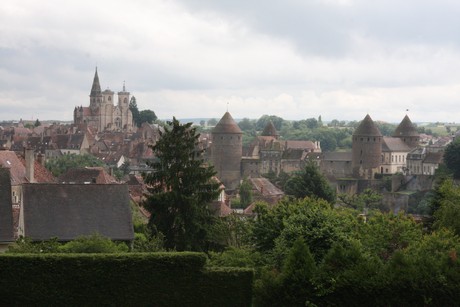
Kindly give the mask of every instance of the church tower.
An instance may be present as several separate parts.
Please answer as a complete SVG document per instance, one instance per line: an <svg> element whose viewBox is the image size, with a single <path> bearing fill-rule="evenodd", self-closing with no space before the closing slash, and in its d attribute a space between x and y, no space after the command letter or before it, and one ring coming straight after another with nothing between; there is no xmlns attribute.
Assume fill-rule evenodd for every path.
<svg viewBox="0 0 460 307"><path fill-rule="evenodd" d="M228 111L224 115L212 131L212 151L211 160L218 177L228 190L235 190L239 185L241 178L242 141L242 132Z"/></svg>
<svg viewBox="0 0 460 307"><path fill-rule="evenodd" d="M102 95L101 88L98 75L97 66L96 68L94 77L90 94L90 107L92 110L96 110L99 106L102 100Z"/></svg>
<svg viewBox="0 0 460 307"><path fill-rule="evenodd" d="M369 180L374 178L374 174L379 172L382 156L382 146L383 136L369 115L366 115L352 135L352 163L353 173L356 177Z"/></svg>
<svg viewBox="0 0 460 307"><path fill-rule="evenodd" d="M130 96L130 92L126 91L125 84L123 81L123 90L117 93L118 95L118 107L120 111L121 128L124 129L130 130L133 125L132 113L129 107Z"/></svg>
<svg viewBox="0 0 460 307"><path fill-rule="evenodd" d="M405 143L412 149L418 147L419 144L420 136L415 127L412 123L408 115L406 115L398 126L393 134L393 137L398 138L399 138Z"/></svg>

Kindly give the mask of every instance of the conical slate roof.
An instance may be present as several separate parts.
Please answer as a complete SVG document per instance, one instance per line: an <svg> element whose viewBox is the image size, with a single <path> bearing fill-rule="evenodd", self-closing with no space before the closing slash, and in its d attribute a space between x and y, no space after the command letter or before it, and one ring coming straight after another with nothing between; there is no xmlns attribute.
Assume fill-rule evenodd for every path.
<svg viewBox="0 0 460 307"><path fill-rule="evenodd" d="M410 136L419 136L419 135L415 127L412 123L407 114L402 121L398 126L393 134L393 137Z"/></svg>
<svg viewBox="0 0 460 307"><path fill-rule="evenodd" d="M382 136L382 135L378 128L373 121L369 115L368 113L365 118L362 120L360 124L354 132L353 135L368 136Z"/></svg>
<svg viewBox="0 0 460 307"><path fill-rule="evenodd" d="M279 135L278 132L275 127L272 121L270 120L265 127L261 135L264 136L274 136L274 137Z"/></svg>
<svg viewBox="0 0 460 307"><path fill-rule="evenodd" d="M90 96L96 96L101 95L101 88L98 75L97 68L96 69L95 74L93 82L91 91Z"/></svg>
<svg viewBox="0 0 460 307"><path fill-rule="evenodd" d="M241 130L232 117L228 111L227 111L218 123L214 128L212 132L213 133L221 133L238 134L242 134Z"/></svg>

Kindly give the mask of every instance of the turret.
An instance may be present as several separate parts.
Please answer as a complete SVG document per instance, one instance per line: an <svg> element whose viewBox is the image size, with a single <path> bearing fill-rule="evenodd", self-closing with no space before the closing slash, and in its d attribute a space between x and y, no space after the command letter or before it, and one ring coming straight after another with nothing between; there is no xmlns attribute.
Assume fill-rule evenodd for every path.
<svg viewBox="0 0 460 307"><path fill-rule="evenodd" d="M277 139L279 138L279 134L276 128L271 120L266 124L266 125L261 135L264 136L271 136Z"/></svg>
<svg viewBox="0 0 460 307"><path fill-rule="evenodd" d="M218 177L228 190L235 190L239 185L241 178L242 139L242 132L228 111L224 115L212 131L212 152L211 161L214 167Z"/></svg>
<svg viewBox="0 0 460 307"><path fill-rule="evenodd" d="M416 148L419 144L420 136L415 127L412 123L408 115L406 115L398 126L393 134L393 137L398 138L399 138L411 148Z"/></svg>
<svg viewBox="0 0 460 307"><path fill-rule="evenodd" d="M353 174L358 177L364 179L373 179L375 173L378 173L381 162L382 148L382 134L369 115L366 116L354 132L352 138L352 162Z"/></svg>
<svg viewBox="0 0 460 307"><path fill-rule="evenodd" d="M97 68L96 66L96 69L94 77L90 94L90 108L91 106L94 110L97 106L98 107L102 100L101 86L100 85Z"/></svg>

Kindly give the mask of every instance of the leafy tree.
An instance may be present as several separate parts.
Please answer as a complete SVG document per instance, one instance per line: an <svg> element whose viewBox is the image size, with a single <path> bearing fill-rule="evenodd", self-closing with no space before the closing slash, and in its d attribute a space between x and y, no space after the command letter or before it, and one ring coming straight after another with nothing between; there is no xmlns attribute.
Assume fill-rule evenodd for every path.
<svg viewBox="0 0 460 307"><path fill-rule="evenodd" d="M41 125L41 121L40 123L39 119L36 119L35 124L34 122L34 127L37 127Z"/></svg>
<svg viewBox="0 0 460 307"><path fill-rule="evenodd" d="M321 174L317 166L313 161L309 161L306 166L304 171L300 173L293 176L287 181L284 189L286 194L292 196L296 198L313 197L320 198L325 200L332 204L335 200L335 192L333 191L325 177Z"/></svg>
<svg viewBox="0 0 460 307"><path fill-rule="evenodd" d="M160 139L155 145L151 146L157 160L148 164L154 171L144 175L144 180L149 186L150 195L144 205L151 213L149 224L154 233L160 232L164 235L166 248L180 251L187 250L206 250L209 242L209 229L216 219L209 210L208 205L212 200L216 199L219 193L219 184L211 178L216 174L213 168L204 165L203 150L199 149L199 136L191 122L183 125L173 117L172 122L168 122L164 132L160 132Z"/></svg>
<svg viewBox="0 0 460 307"><path fill-rule="evenodd" d="M200 125L201 127L205 127L206 121L204 120L200 120Z"/></svg>
<svg viewBox="0 0 460 307"><path fill-rule="evenodd" d="M252 191L252 187L248 179L244 178L240 186L239 191L241 205L245 208L252 203L252 197L253 199Z"/></svg>
<svg viewBox="0 0 460 307"><path fill-rule="evenodd" d="M207 125L212 127L217 125L218 122L217 119L213 118L211 119L209 119L207 123Z"/></svg>
<svg viewBox="0 0 460 307"><path fill-rule="evenodd" d="M129 107L130 111L132 112L133 120L134 124L138 127L140 127L142 123L140 119L140 112L139 112L135 96L132 96L130 100Z"/></svg>
<svg viewBox="0 0 460 307"><path fill-rule="evenodd" d="M143 123L147 122L147 123L151 124L156 121L157 117L153 110L141 110L139 114L139 119L140 125Z"/></svg>
<svg viewBox="0 0 460 307"><path fill-rule="evenodd" d="M273 124L278 131L280 131L282 127L283 121L284 121L283 118L273 115L264 115L256 121L256 128L258 131L262 131L269 122L272 121Z"/></svg>
<svg viewBox="0 0 460 307"><path fill-rule="evenodd" d="M446 165L448 169L452 172L455 179L460 179L460 139L457 139L457 140L451 143L446 147L443 158Z"/></svg>
<svg viewBox="0 0 460 307"><path fill-rule="evenodd" d="M396 251L406 249L409 245L419 241L422 237L422 232L421 225L417 224L412 218L401 213L396 215L393 214L377 213L375 215L370 217L366 223L360 224L360 229L358 233L358 237L362 242L364 247L373 254L376 255L385 261L391 258L391 257Z"/></svg>
<svg viewBox="0 0 460 307"><path fill-rule="evenodd" d="M318 120L317 120L314 118L309 118L307 119L306 120L306 126L310 129L314 129L318 128L319 124L318 126Z"/></svg>
<svg viewBox="0 0 460 307"><path fill-rule="evenodd" d="M341 194L337 196L340 201L340 203L348 207L361 211L365 211L368 209L377 209L381 203L382 199L382 195L370 189L365 189L362 193L350 195L346 194Z"/></svg>
<svg viewBox="0 0 460 307"><path fill-rule="evenodd" d="M436 198L438 208L434 213L434 217L435 221L433 225L435 229L447 228L456 234L460 236L460 188L450 179L445 179L436 190L437 196L437 200Z"/></svg>
<svg viewBox="0 0 460 307"><path fill-rule="evenodd" d="M255 121L248 118L243 118L239 123L238 121L238 125L242 131L245 131L250 132L255 131Z"/></svg>
<svg viewBox="0 0 460 307"><path fill-rule="evenodd" d="M64 173L68 170L72 168L85 167L93 167L100 166L100 167L104 166L104 163L96 158L95 156L87 154L81 155L72 154L68 154L57 158L47 160L45 165L47 169L51 171L53 175L57 177Z"/></svg>

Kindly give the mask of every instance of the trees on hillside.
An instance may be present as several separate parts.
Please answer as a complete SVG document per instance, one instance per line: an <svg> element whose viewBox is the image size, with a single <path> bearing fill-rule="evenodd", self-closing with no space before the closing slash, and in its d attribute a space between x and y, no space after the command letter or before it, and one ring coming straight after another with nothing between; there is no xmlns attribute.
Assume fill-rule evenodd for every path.
<svg viewBox="0 0 460 307"><path fill-rule="evenodd" d="M196 133L196 128L192 127L192 123L182 124L174 118L161 134L161 138L152 148L157 160L148 164L154 171L144 176L144 180L149 186L150 195L145 203L145 207L152 213L149 224L154 232L161 232L164 236L165 247L170 249L199 251L206 250L209 239L209 230L215 219L207 205L219 195L219 184L211 178L215 175L214 169L203 164L203 152L198 146L198 140L199 134Z"/></svg>

